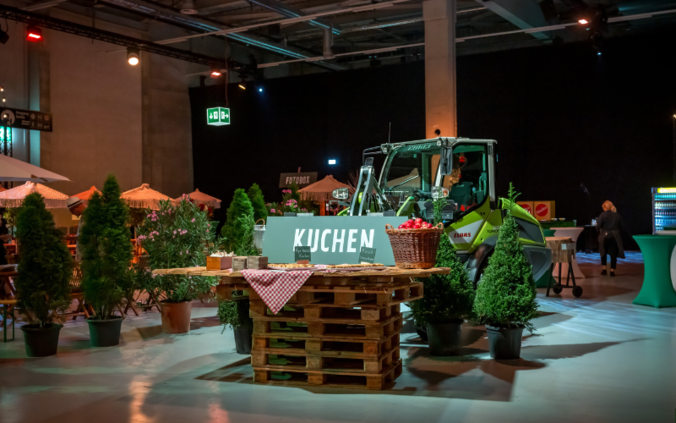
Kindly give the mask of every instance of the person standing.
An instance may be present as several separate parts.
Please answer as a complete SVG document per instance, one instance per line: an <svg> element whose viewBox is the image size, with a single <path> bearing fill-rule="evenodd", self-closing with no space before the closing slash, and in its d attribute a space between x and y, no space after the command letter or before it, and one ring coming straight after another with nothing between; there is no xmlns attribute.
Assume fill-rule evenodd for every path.
<svg viewBox="0 0 676 423"><path fill-rule="evenodd" d="M82 213L83 213L86 207L83 201L77 197L72 197L67 200L67 204L69 209L72 214L79 217L78 228L76 238L76 254L75 261L82 261L81 252L81 245L80 238L83 225Z"/></svg>
<svg viewBox="0 0 676 423"><path fill-rule="evenodd" d="M609 254L611 259L610 268L610 276L614 277L617 264L617 258L625 258L623 246L620 231L624 229L624 221L611 201L605 201L602 205L603 212L597 219L596 227L599 231L599 236L598 240L599 246L599 252L601 256L601 263L603 267L601 274L606 275L607 254Z"/></svg>

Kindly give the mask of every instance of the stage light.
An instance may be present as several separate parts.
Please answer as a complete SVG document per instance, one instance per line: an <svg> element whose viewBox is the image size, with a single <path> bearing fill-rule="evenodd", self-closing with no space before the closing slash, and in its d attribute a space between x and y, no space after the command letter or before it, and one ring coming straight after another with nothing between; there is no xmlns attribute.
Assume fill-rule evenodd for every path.
<svg viewBox="0 0 676 423"><path fill-rule="evenodd" d="M244 85L240 84L238 85L240 89L245 90L246 90L246 87Z"/></svg>
<svg viewBox="0 0 676 423"><path fill-rule="evenodd" d="M217 66L213 66L211 72L211 77L213 78L217 78L221 76L222 74L220 68Z"/></svg>
<svg viewBox="0 0 676 423"><path fill-rule="evenodd" d="M0 44L4 44L9 40L9 36L6 32L1 29L0 30Z"/></svg>
<svg viewBox="0 0 676 423"><path fill-rule="evenodd" d="M36 42L42 40L42 33L40 28L31 25L27 27L27 35L26 39L30 41Z"/></svg>
<svg viewBox="0 0 676 423"><path fill-rule="evenodd" d="M578 20L579 23L583 25L586 25L590 22L587 20L588 19L582 18Z"/></svg>
<svg viewBox="0 0 676 423"><path fill-rule="evenodd" d="M135 66L140 62L139 51L138 49L132 48L128 48L128 53L127 58L128 56L128 62L131 66Z"/></svg>
<svg viewBox="0 0 676 423"><path fill-rule="evenodd" d="M335 165L337 164L337 160L335 159L329 159L328 162L329 165Z"/></svg>
<svg viewBox="0 0 676 423"><path fill-rule="evenodd" d="M259 87L258 91L261 92L263 92L263 88L261 87Z"/></svg>
<svg viewBox="0 0 676 423"><path fill-rule="evenodd" d="M602 54L603 53L599 52L598 51L597 56L601 56Z"/></svg>

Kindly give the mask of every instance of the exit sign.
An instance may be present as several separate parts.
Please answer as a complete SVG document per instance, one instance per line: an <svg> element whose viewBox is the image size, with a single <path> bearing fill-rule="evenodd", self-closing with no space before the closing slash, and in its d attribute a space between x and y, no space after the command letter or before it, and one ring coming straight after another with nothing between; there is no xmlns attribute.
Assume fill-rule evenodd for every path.
<svg viewBox="0 0 676 423"><path fill-rule="evenodd" d="M230 125L230 113L229 108L216 107L214 108L207 108L207 121L208 125L217 126Z"/></svg>

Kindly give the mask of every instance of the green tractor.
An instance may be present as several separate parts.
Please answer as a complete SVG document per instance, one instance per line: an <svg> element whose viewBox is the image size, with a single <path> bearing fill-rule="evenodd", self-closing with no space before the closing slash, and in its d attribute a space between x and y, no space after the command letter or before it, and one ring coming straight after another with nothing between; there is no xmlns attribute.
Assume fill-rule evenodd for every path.
<svg viewBox="0 0 676 423"><path fill-rule="evenodd" d="M476 286L480 279L496 244L498 232L509 205L508 200L497 197L495 187L495 140L456 138L438 138L398 143L389 143L363 150L363 163L356 188L348 207L339 214L350 216L360 216L379 212L386 216L418 217L431 222L433 218L433 199L443 195L449 202L442 215L445 230ZM546 246L542 228L536 219L518 205L511 210L520 228L520 239L537 281L551 268L551 252ZM372 156L384 154L385 158L380 178L376 181ZM334 197L344 200L348 198L347 188L334 191Z"/></svg>

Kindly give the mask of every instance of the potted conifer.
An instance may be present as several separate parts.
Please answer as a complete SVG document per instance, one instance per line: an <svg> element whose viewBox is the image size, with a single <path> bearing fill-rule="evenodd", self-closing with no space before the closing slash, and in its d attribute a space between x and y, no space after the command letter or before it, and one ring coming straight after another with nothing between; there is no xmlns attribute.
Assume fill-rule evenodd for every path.
<svg viewBox="0 0 676 423"><path fill-rule="evenodd" d="M250 354L252 346L253 320L249 315L249 299L242 298L234 301L220 301L217 313L220 321L224 326L224 331L228 324L233 328L235 338L236 350L238 354Z"/></svg>
<svg viewBox="0 0 676 423"><path fill-rule="evenodd" d="M118 345L123 317L113 314L116 307L121 304L125 294L125 287L130 279L129 267L132 257L132 247L130 241L130 231L127 225L129 218L128 205L120 198L121 190L114 175L109 175L101 193L96 192L90 197L88 205L83 215L84 223L80 241L83 249L82 262L83 277L82 281L83 295L87 303L93 308L95 315L88 319L91 344L95 347L104 347Z"/></svg>
<svg viewBox="0 0 676 423"><path fill-rule="evenodd" d="M510 182L509 199L503 199L503 208L507 209L507 215L499 231L497 244L477 290L474 310L479 320L486 325L491 357L495 359L515 359L520 357L521 337L524 328L533 331L533 326L529 321L537 316L537 309L535 283L531 267L519 242L519 231L517 223L511 212L518 195Z"/></svg>
<svg viewBox="0 0 676 423"><path fill-rule="evenodd" d="M254 183L248 190L247 195L251 203L253 210L253 216L255 223L262 219L264 222L267 218L268 212L262 191L258 184Z"/></svg>
<svg viewBox="0 0 676 423"><path fill-rule="evenodd" d="M54 323L55 313L66 309L70 303L70 279L72 275L72 260L68 249L62 238L62 233L55 226L52 214L46 209L43 198L39 193L32 193L25 198L17 217L17 237L21 250L16 287L19 305L31 320L30 324L21 327L24 333L26 354L31 357L42 357L56 354L61 324Z"/></svg>
<svg viewBox="0 0 676 423"><path fill-rule="evenodd" d="M176 206L167 200L159 200L159 209L150 211L139 228L137 240L149 254L149 262L151 269L162 269L206 266L206 255L215 252L216 246L207 211L202 210L183 195ZM145 280L143 288L161 303L162 325L164 333L187 333L190 329L191 302L200 295L208 293L217 282L217 278L209 277L178 275L153 275Z"/></svg>
<svg viewBox="0 0 676 423"><path fill-rule="evenodd" d="M424 297L410 304L416 326L426 327L430 350L430 354L442 356L453 355L457 353L461 345L461 327L465 319L471 315L475 295L472 282L469 278L464 265L459 259L448 235L443 235L437 252L436 267L447 267L451 269L449 275L432 275L424 281ZM441 222L441 211L447 203L446 198L440 198L434 202L435 224Z"/></svg>

